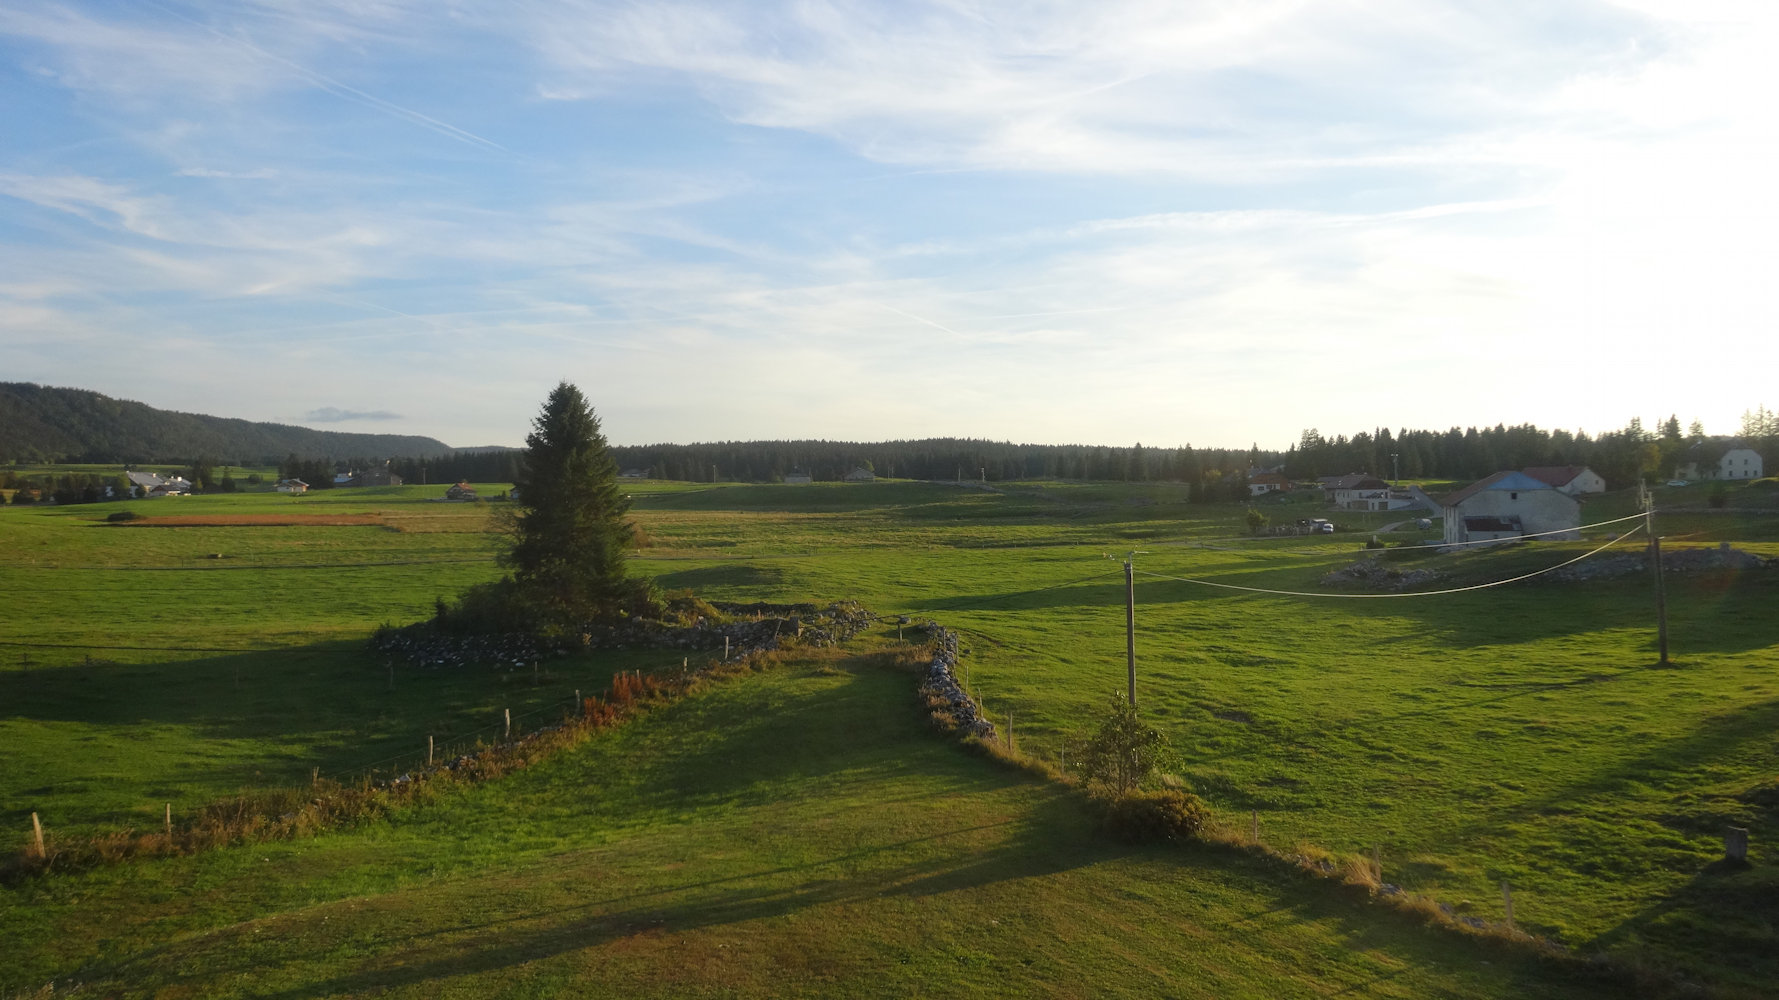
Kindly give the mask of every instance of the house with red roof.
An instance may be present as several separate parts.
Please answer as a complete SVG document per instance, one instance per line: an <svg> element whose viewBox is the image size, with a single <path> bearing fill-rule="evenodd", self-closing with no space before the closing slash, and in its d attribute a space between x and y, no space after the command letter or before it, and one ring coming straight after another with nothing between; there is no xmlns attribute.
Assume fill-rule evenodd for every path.
<svg viewBox="0 0 1779 1000"><path fill-rule="evenodd" d="M1541 466L1522 469L1526 475L1539 480L1571 496L1605 492L1606 484L1603 478L1585 466Z"/></svg>

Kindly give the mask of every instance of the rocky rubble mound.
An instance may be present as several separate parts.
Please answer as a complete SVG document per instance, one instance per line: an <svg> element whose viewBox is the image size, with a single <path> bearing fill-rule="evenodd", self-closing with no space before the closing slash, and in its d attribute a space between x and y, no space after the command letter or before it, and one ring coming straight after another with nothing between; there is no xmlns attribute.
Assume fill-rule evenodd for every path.
<svg viewBox="0 0 1779 1000"><path fill-rule="evenodd" d="M1326 587L1392 592L1419 588L1440 581L1445 575L1432 569L1403 570L1387 566L1376 559L1365 559L1326 573L1319 582Z"/></svg>
<svg viewBox="0 0 1779 1000"><path fill-rule="evenodd" d="M926 627L934 637L934 658L918 691L937 706L934 711L949 718L961 734L992 741L996 733L994 725L983 716L978 705L963 689L956 679L955 668L959 654L956 634L931 622Z"/></svg>
<svg viewBox="0 0 1779 1000"><path fill-rule="evenodd" d="M1771 569L1779 566L1779 559L1769 559L1734 548L1726 541L1715 548L1667 549L1661 554L1664 573L1679 574ZM1626 553L1587 560L1551 573L1553 579L1568 582L1621 578L1646 573L1650 570L1647 549L1641 552Z"/></svg>
<svg viewBox="0 0 1779 1000"><path fill-rule="evenodd" d="M866 627L874 616L854 602L837 602L824 608L815 605L717 604L712 606L737 620L723 622L700 618L689 625L635 619L619 625L588 624L574 642L550 642L528 634L476 635L445 632L429 621L403 627L379 629L370 642L376 651L434 670L476 665L511 669L586 649L729 650L731 657L792 644L828 646L844 643Z"/></svg>

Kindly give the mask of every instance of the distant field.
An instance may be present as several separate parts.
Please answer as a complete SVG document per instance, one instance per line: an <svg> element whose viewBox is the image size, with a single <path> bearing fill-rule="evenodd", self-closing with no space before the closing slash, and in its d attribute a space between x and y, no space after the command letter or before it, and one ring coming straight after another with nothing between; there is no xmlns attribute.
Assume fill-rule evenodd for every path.
<svg viewBox="0 0 1779 1000"><path fill-rule="evenodd" d="M1246 594L1138 575L1139 700L1181 750L1183 775L1226 817L1259 819L1266 840L1381 855L1386 878L1491 919L1501 916L1500 882L1512 883L1520 924L1578 947L1645 959L1750 987L1779 980L1772 844L1779 836L1779 652L1772 574L1669 577L1674 669L1655 669L1652 586L1643 576L1582 584L1530 583L1435 597L1378 600ZM434 504L435 486L207 498L0 511L0 705L0 824L22 831L32 809L74 828L157 814L163 801L192 802L242 784L284 781L380 759L438 729L470 733L503 707L541 712L620 668L678 665L642 654L561 662L534 688L521 670L386 680L384 665L357 644L377 623L427 616L435 599L497 574L489 516L500 504ZM1357 559L1369 534L1405 515L1333 515L1342 535L1249 540L1237 506L1189 505L1180 486L1028 483L973 486L897 483L772 486L627 484L650 542L634 563L662 586L720 599L860 600L877 611L935 618L965 634L968 683L1025 747L1053 758L1108 693L1124 689L1124 579L1116 558L1134 551L1140 573L1317 594L1322 573ZM1707 509L1702 488L1658 489L1658 504L1688 507L1657 520L1671 547L1719 543L1779 556L1771 487L1736 487L1726 513ZM1450 556L1404 552L1400 568L1437 568L1452 586L1485 583L1560 563L1605 541L1592 540ZM1739 873L1712 867L1726 824L1751 829L1757 865ZM150 528L102 526L104 515L119 508L213 523ZM1610 495L1586 505L1589 522L1635 513L1634 496ZM215 522L285 516L275 526Z"/></svg>

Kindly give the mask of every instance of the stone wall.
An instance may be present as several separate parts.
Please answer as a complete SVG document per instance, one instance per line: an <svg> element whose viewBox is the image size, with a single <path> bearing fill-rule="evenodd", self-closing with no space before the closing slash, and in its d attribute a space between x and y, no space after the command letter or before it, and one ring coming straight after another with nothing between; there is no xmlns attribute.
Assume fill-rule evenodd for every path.
<svg viewBox="0 0 1779 1000"><path fill-rule="evenodd" d="M991 741L997 736L994 725L983 716L979 706L958 683L955 672L958 655L958 640L956 634L930 621L925 627L933 638L934 656L919 690L922 695L941 704L934 710L949 719L961 734Z"/></svg>

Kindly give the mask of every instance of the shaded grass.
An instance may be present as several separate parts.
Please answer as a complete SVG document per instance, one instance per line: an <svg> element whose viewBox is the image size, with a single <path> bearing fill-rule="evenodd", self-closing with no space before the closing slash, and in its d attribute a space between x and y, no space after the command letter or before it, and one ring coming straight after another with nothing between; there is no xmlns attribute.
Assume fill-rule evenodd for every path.
<svg viewBox="0 0 1779 1000"><path fill-rule="evenodd" d="M1772 872L1766 847L1779 833L1775 805L1755 794L1776 767L1769 737L1779 682L1772 586L1763 576L1670 577L1670 622L1678 669L1655 670L1652 596L1645 580L1513 587L1442 599L1344 602L1231 594L1139 577L1139 690L1144 710L1185 754L1185 775L1215 808L1241 816L1258 809L1266 842L1384 856L1384 879L1499 920L1501 880L1514 883L1521 923L1580 949L1604 949L1731 983L1779 979L1770 920L1747 903ZM1358 557L1359 537L1251 541L1241 536L1238 507L1172 505L1143 487L1013 484L999 494L919 484L872 484L796 494L807 487L722 487L638 492L638 516L658 543L633 563L639 571L714 599L860 600L875 610L935 617L964 636L964 676L999 724L1012 711L1022 747L1049 758L1124 676L1123 573L1103 556L1141 547L1139 568L1281 589L1314 589L1321 573ZM5 512L0 537L52 553L27 566L0 556L0 585L23 614L0 623L0 641L68 642L68 649L0 645L0 657L32 656L31 667L83 668L85 655L171 671L135 682L109 669L30 689L0 721L0 774L41 773L0 793L11 829L24 831L24 789L33 805L99 816L160 809L158 788L197 798L348 755L330 745L335 729L415 746L430 727L488 718L506 697L497 672L443 682L436 707L375 703L380 663L341 661L308 681L288 676L269 689L295 708L280 722L275 697L256 715L231 704L229 655L186 652L191 640L279 648L330 635L346 641L382 621L420 617L446 588L493 574L493 565L367 566L336 574L304 570L153 573L50 569L62 544L83 557L143 566L163 554L92 549L62 512ZM267 542L263 557L318 562L358 555L369 542L335 532L372 531L393 547L433 542L423 530L305 528ZM1416 562L1481 580L1564 559L1576 546L1543 545ZM1674 524L1767 551L1771 519L1731 513ZM1710 869L1727 824L1751 828L1757 865L1744 873ZM1610 516L1622 497L1590 502L1587 516ZM208 688L173 678L188 663ZM145 729L120 706L147 704ZM1713 943L1703 929L1733 929Z"/></svg>
<svg viewBox="0 0 1779 1000"><path fill-rule="evenodd" d="M1588 996L1600 981L1570 965L1431 932L1268 864L1213 851L1124 848L1097 838L1072 792L966 755L927 735L905 673L846 667L828 659L725 683L496 783L463 788L360 831L69 876L6 891L0 930L14 946L0 962L0 989L25 989L53 979L101 995L406 996L596 995L899 996L956 994L1256 997Z"/></svg>

